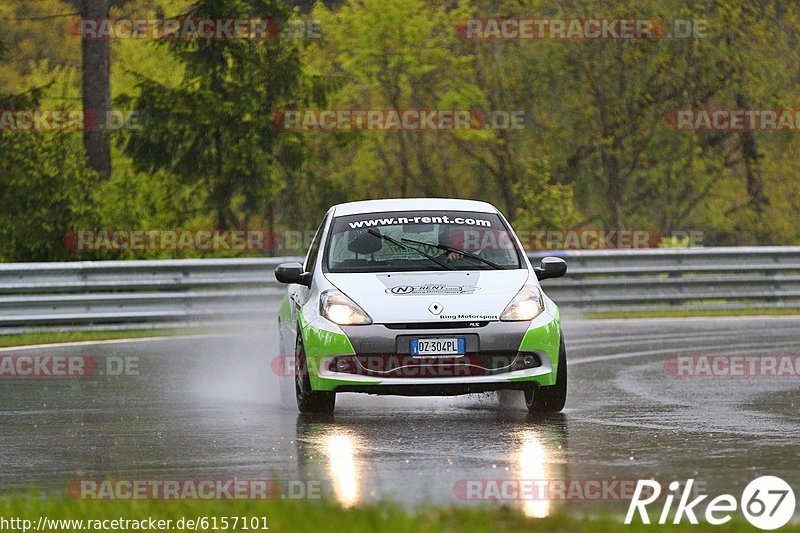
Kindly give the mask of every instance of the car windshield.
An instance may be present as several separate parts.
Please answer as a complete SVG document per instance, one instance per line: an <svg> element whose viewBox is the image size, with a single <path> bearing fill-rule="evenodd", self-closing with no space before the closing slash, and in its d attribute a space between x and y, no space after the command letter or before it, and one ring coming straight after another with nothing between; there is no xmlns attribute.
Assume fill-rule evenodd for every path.
<svg viewBox="0 0 800 533"><path fill-rule="evenodd" d="M341 216L334 219L326 250L326 268L331 273L356 272L404 272L408 271L522 269L519 252L504 222L497 214L459 211L404 211Z"/></svg>

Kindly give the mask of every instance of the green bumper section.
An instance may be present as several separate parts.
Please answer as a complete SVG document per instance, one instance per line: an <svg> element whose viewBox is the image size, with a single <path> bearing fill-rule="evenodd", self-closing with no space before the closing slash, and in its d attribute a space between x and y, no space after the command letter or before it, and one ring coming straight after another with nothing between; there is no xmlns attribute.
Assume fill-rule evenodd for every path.
<svg viewBox="0 0 800 533"><path fill-rule="evenodd" d="M298 316L308 365L310 382L313 390L324 391L334 390L335 386L353 384L349 381L321 377L317 374L321 363L326 357L334 355L352 355L356 353L349 339L345 334L317 328L305 320L301 310ZM509 379L513 382L536 382L543 386L555 385L560 345L560 328L557 312L553 320L542 326L528 330L523 338L519 350L545 352L550 360L553 371L547 374ZM381 380L376 380L375 385L379 384ZM362 382L363 386L370 383Z"/></svg>
<svg viewBox="0 0 800 533"><path fill-rule="evenodd" d="M321 363L327 356L338 355L352 355L356 353L348 337L343 333L338 333L317 328L307 322L301 310L298 315L309 372L309 378L313 390L329 391L338 385L344 385L350 382L340 380L320 377L318 373Z"/></svg>
<svg viewBox="0 0 800 533"><path fill-rule="evenodd" d="M529 329L524 336L519 349L521 351L537 351L546 353L550 361L553 370L550 373L536 376L513 378L509 381L518 382L536 382L543 386L550 386L556 383L558 361L560 349L560 324L558 316L558 311L553 320L542 326L535 328Z"/></svg>

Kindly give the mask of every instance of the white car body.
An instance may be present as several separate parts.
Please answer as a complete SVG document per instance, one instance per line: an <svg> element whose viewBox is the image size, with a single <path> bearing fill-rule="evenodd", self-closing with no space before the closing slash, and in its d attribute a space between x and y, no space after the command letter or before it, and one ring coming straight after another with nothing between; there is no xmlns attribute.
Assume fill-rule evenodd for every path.
<svg viewBox="0 0 800 533"><path fill-rule="evenodd" d="M558 307L542 291L537 275L506 219L495 207L487 203L473 200L420 198L416 199L373 200L334 205L327 213L312 246L298 279L291 278L281 310L280 323L281 345L284 354L295 354L298 345L302 345L308 393L356 392L407 394L446 394L510 388L524 389L526 385L546 386L554 384L560 334ZM416 216L414 223L405 225L393 222L406 219L403 214L431 213L440 231L450 229L441 219L480 223L482 214L492 221L500 220L511 239L519 258L519 266L495 270L475 262L475 268L462 267L457 270L438 269L431 261L431 268L420 271L331 272L326 266L333 224L338 220L352 220L350 226L384 220L383 230L402 228L427 228L428 216ZM427 361L410 358L410 351L422 340L457 338L463 354L464 374L418 376L402 372L400 367L417 369ZM338 291L368 315L370 324L349 325L337 324L323 312L320 298L327 291ZM539 313L531 320L501 321L500 317L523 288L530 292L532 286L540 292ZM537 358L536 367L522 368L515 362L502 372L479 361L491 354L502 353L511 358L521 357L523 352ZM391 368L367 372L364 359L393 357L406 358ZM353 365L360 364L364 372L356 373L349 367L344 371L330 362L337 356L355 357ZM348 234L381 233L378 225L349 230ZM452 222L452 227L466 235L463 224ZM370 259L350 259L353 264L370 264ZM370 247L363 255L383 244L367 242ZM440 357L436 363L443 369L446 358ZM456 364L460 356L453 356L451 363ZM284 394L290 394L290 387L284 386Z"/></svg>

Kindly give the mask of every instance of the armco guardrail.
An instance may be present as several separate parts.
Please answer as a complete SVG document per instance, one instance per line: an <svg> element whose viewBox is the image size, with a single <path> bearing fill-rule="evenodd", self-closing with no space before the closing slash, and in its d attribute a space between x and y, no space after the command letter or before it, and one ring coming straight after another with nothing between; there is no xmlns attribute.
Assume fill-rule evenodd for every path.
<svg viewBox="0 0 800 533"><path fill-rule="evenodd" d="M0 264L0 327L9 327L106 324L187 323L232 322L258 319L276 312L282 291L274 277L275 265L294 258L270 258L266 259L213 259L81 262L55 263L24 263Z"/></svg>
<svg viewBox="0 0 800 533"><path fill-rule="evenodd" d="M298 258L260 258L256 259L212 259L0 264L0 328L21 327L93 325L136 325L162 323L201 323L259 321L276 314L283 288L274 279L275 265ZM567 277L543 281L546 292L563 308L580 312L696 308L721 309L800 308L800 247L725 248L544 252L529 254L534 262L546 254L565 257L569 265Z"/></svg>
<svg viewBox="0 0 800 533"><path fill-rule="evenodd" d="M547 294L563 307L591 311L651 310L660 309L744 309L800 308L800 247L720 247L720 248L589 251L554 253L565 258L570 266L566 277L542 282ZM548 254L536 253L529 256L534 260Z"/></svg>

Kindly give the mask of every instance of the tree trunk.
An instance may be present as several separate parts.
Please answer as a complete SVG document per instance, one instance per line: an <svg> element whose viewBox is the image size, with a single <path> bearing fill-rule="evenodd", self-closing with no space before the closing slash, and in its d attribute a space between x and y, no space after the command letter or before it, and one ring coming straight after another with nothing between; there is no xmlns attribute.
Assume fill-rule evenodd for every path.
<svg viewBox="0 0 800 533"><path fill-rule="evenodd" d="M624 211L623 207L624 197L624 188L620 174L619 161L617 157L608 153L608 150L602 149L603 168L607 182L606 196L607 206L609 210L607 219L614 225L614 230L625 229Z"/></svg>
<svg viewBox="0 0 800 533"><path fill-rule="evenodd" d="M92 125L83 131L83 141L87 156L89 167L98 172L102 179L109 179L111 172L111 159L110 142L102 128L106 123L110 105L109 41L105 39L94 40L82 39L82 100L84 112L90 117ZM100 19L109 17L109 0L82 0L80 12L83 19Z"/></svg>
<svg viewBox="0 0 800 533"><path fill-rule="evenodd" d="M740 148L745 169L747 191L750 198L750 202L757 214L762 215L768 202L764 192L764 188L759 167L759 160L761 156L758 152L755 135L753 131L744 131L740 133ZM745 97L739 94L735 97L738 109L749 109L748 103Z"/></svg>
<svg viewBox="0 0 800 533"><path fill-rule="evenodd" d="M505 207L505 211L509 216L513 217L517 209L514 185L520 178L524 179L526 176L518 176L515 166L515 157L513 152L511 134L506 130L498 130L498 136L500 144L498 153L496 153L497 163L497 178L500 191Z"/></svg>

